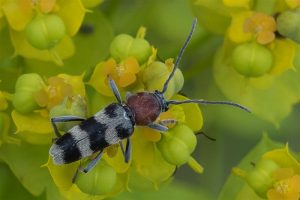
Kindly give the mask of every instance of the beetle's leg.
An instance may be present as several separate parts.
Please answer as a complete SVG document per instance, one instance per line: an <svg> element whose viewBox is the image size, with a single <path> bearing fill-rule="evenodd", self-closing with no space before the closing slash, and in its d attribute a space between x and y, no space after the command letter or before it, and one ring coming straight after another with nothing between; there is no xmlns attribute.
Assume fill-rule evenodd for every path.
<svg viewBox="0 0 300 200"><path fill-rule="evenodd" d="M72 183L75 183L76 180L79 172L80 166L81 165L79 165L76 170L76 171L73 176L72 179Z"/></svg>
<svg viewBox="0 0 300 200"><path fill-rule="evenodd" d="M150 123L148 126L148 127L161 132L165 132L168 131L168 127L165 126L157 123Z"/></svg>
<svg viewBox="0 0 300 200"><path fill-rule="evenodd" d="M119 144L123 155L125 156L125 152L124 147L122 141L120 141Z"/></svg>
<svg viewBox="0 0 300 200"><path fill-rule="evenodd" d="M84 173L88 173L97 163L101 158L103 154L103 150L101 150L96 157L91 160L83 170Z"/></svg>
<svg viewBox="0 0 300 200"><path fill-rule="evenodd" d="M119 103L122 103L122 99L118 89L113 79L109 76L108 79L109 77L109 83L112 90L116 98Z"/></svg>
<svg viewBox="0 0 300 200"><path fill-rule="evenodd" d="M61 137L61 135L58 130L56 123L59 122L63 122L78 121L83 121L86 119L81 117L75 116L57 116L59 117L55 117L51 118L51 123L53 127L55 133L57 137Z"/></svg>
<svg viewBox="0 0 300 200"><path fill-rule="evenodd" d="M131 157L131 142L130 138L127 138L126 147L126 148L125 150L122 142L122 141L119 142L121 149L122 152L124 156L125 162L128 163Z"/></svg>
<svg viewBox="0 0 300 200"><path fill-rule="evenodd" d="M127 140L125 152L125 162L128 163L131 158L131 140L129 136L127 139Z"/></svg>
<svg viewBox="0 0 300 200"><path fill-rule="evenodd" d="M167 119L159 121L159 124L166 126L169 125L175 125L178 121L175 119Z"/></svg>
<svg viewBox="0 0 300 200"><path fill-rule="evenodd" d="M78 167L74 175L73 174L72 183L75 183L76 180L78 175L79 171L81 171L85 173L88 173L97 163L101 158L103 154L103 150L101 150L96 157L91 160L83 170L81 170L81 163Z"/></svg>

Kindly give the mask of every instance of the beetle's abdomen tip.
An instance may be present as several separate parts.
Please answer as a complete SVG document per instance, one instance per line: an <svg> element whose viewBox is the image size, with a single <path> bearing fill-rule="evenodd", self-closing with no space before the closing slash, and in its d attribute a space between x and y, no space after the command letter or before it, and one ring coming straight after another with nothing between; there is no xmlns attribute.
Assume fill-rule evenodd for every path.
<svg viewBox="0 0 300 200"><path fill-rule="evenodd" d="M53 161L54 164L56 165L60 165L65 164L64 157L64 153L57 144L53 144L50 149L49 151L49 155L52 157Z"/></svg>

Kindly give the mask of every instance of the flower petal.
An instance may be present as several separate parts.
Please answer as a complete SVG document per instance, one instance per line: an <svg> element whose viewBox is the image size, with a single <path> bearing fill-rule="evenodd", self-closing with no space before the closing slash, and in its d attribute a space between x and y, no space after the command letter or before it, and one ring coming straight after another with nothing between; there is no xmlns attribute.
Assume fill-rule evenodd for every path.
<svg viewBox="0 0 300 200"><path fill-rule="evenodd" d="M285 168L292 168L298 175L300 172L300 164L296 159L291 153L289 150L288 145L286 145L285 148L277 149L270 151L266 153L261 157L264 159L270 159L274 161L282 167Z"/></svg>
<svg viewBox="0 0 300 200"><path fill-rule="evenodd" d="M139 72L140 68L139 69L139 64L136 58L134 57L130 57L126 59L123 63L123 64L125 67L126 72L131 72L129 73L135 74Z"/></svg>
<svg viewBox="0 0 300 200"><path fill-rule="evenodd" d="M158 142L161 138L161 133L153 129L146 127L139 127L139 132L141 132L146 139L152 142Z"/></svg>
<svg viewBox="0 0 300 200"><path fill-rule="evenodd" d="M114 168L117 173L125 173L129 168L131 163L131 159L127 164L124 160L124 156L121 150L121 148L117 148L117 152L115 156L111 157L110 158L106 152L103 156L103 158L108 164ZM124 143L123 146L125 146Z"/></svg>
<svg viewBox="0 0 300 200"><path fill-rule="evenodd" d="M73 95L80 95L81 97L85 97L85 86L83 82L83 78L84 74L77 76L73 76L66 74L59 74L57 77L63 78L64 82L72 86Z"/></svg>
<svg viewBox="0 0 300 200"><path fill-rule="evenodd" d="M113 94L109 86L108 85L106 75L107 75L105 72L106 62L101 62L97 64L91 77L89 81L88 80L88 84L92 86L96 91L103 95L108 96L113 96Z"/></svg>
<svg viewBox="0 0 300 200"><path fill-rule="evenodd" d="M34 14L32 0L8 0L10 1L5 1L2 6L3 11L6 16L7 19L10 26L11 27L15 30L20 31L24 29L27 24L32 18Z"/></svg>
<svg viewBox="0 0 300 200"><path fill-rule="evenodd" d="M276 75L278 75L290 69L294 69L294 64L293 64L295 56L296 47L294 43L291 41L286 39L282 40L278 40L275 40L271 47L270 47L273 53L274 57L274 62L273 67L270 73Z"/></svg>
<svg viewBox="0 0 300 200"><path fill-rule="evenodd" d="M70 164L60 165L55 165L52 160L51 156L49 156L48 161L43 167L47 167L53 180L57 187L61 190L68 190L72 185L72 179L79 165L79 163L78 162L74 162Z"/></svg>
<svg viewBox="0 0 300 200"><path fill-rule="evenodd" d="M83 5L81 1L79 0L57 0L57 2L59 9L57 13L62 19L63 20L67 30L68 35L71 36L75 35L79 29L81 25L85 15L86 10L85 10ZM73 16L76 15L76 17Z"/></svg>
<svg viewBox="0 0 300 200"><path fill-rule="evenodd" d="M198 131L202 128L203 124L203 119L202 115L201 110L198 105L198 104L193 103L189 103L187 104L183 104L179 105L183 108L185 115L185 124L190 127L193 131ZM180 100L185 100L189 99L179 94L175 95L173 99Z"/></svg>
<svg viewBox="0 0 300 200"><path fill-rule="evenodd" d="M223 0L223 2L226 6L231 7L238 7L249 8L249 4L251 0Z"/></svg>
<svg viewBox="0 0 300 200"><path fill-rule="evenodd" d="M155 146L154 143L149 141L141 134L140 129L136 129L136 130L132 137L132 148L136 150L132 152L133 163L136 168L138 174L143 177L149 180L156 186L165 181L169 179L174 172L176 167L175 165L168 164L162 157L159 151Z"/></svg>
<svg viewBox="0 0 300 200"><path fill-rule="evenodd" d="M227 31L227 35L231 41L238 43L240 43L248 41L252 38L252 34L248 32L246 33L244 29L244 24L247 19L254 14L253 13L252 11L245 11L243 12L233 13L232 16L232 20L230 25Z"/></svg>
<svg viewBox="0 0 300 200"><path fill-rule="evenodd" d="M23 32L18 32L11 30L10 35L11 33L11 38L13 45L15 49L15 54L17 54L23 56L27 58L36 59L45 61L49 61L60 62L56 60L59 59L63 59L68 58L74 54L75 48L72 41L70 37L66 36L53 48L51 52L48 50L40 50L33 47L28 43L25 37L25 33Z"/></svg>
<svg viewBox="0 0 300 200"><path fill-rule="evenodd" d="M136 79L136 75L129 72L124 72L126 73L123 73L118 82L118 84L120 87L124 87L128 86L133 83L134 83Z"/></svg>
<svg viewBox="0 0 300 200"><path fill-rule="evenodd" d="M39 9L44 13L48 13L52 11L55 5L56 1L57 0L39 0L38 5L39 3Z"/></svg>
<svg viewBox="0 0 300 200"><path fill-rule="evenodd" d="M267 44L271 42L275 39L275 34L272 32L260 32L257 36L257 41L259 44L263 44L263 45Z"/></svg>
<svg viewBox="0 0 300 200"><path fill-rule="evenodd" d="M16 132L20 137L24 139L28 142L34 144L48 144L50 143L52 138L53 138L53 130L48 117L45 117L38 113L33 113L24 115L14 110L13 110L11 115L14 122L17 128Z"/></svg>

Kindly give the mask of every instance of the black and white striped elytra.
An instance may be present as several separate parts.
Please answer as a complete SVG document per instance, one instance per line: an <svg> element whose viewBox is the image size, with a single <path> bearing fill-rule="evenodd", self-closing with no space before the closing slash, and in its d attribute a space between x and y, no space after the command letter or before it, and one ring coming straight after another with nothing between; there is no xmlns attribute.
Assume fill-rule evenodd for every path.
<svg viewBox="0 0 300 200"><path fill-rule="evenodd" d="M55 143L51 147L49 152L52 157L55 164L64 164L73 162L81 159L91 155L96 152L101 151L105 148L113 144L118 144L122 139L127 138L131 136L134 130L134 120L131 113L130 109L125 105L117 103L112 103L97 113L93 116L83 121L79 124L75 126L68 131L63 135L57 139Z"/></svg>
<svg viewBox="0 0 300 200"><path fill-rule="evenodd" d="M126 97L126 102L122 101L120 94L114 81L109 77L109 84L118 102L109 105L88 119L74 116L64 116L51 118L51 121L54 131L58 138L51 148L49 152L53 159L55 164L64 164L73 162L97 152L97 156L90 161L82 171L85 173L92 169L101 158L104 149L109 146L115 144L119 144L124 156L126 162L130 161L131 147L130 137L134 130L134 125L147 126L162 133L168 130L167 124L172 123L176 123L176 119L168 119L157 122L156 120L161 113L168 110L169 105L190 103L205 104L225 104L241 108L249 112L247 108L235 103L223 101L189 100L180 101L174 100L166 100L164 96L170 81L174 74L185 49L192 36L197 20L195 19L190 33L179 53L171 73L164 84L162 91L148 92L141 92L134 94L128 93ZM56 125L57 122L67 122L69 121L81 121L81 124L75 126L61 136ZM127 139L125 150L121 140ZM78 169L73 178L74 183L78 172L78 171Z"/></svg>

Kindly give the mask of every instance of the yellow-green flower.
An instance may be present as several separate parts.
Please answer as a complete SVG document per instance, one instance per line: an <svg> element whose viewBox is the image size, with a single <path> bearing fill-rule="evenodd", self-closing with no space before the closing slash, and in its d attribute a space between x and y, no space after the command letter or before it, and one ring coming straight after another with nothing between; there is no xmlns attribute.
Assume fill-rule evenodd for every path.
<svg viewBox="0 0 300 200"><path fill-rule="evenodd" d="M27 58L32 58L47 61L53 61L59 65L63 64L61 59L69 58L74 52L74 46L70 37L74 36L79 29L85 14L85 10L80 0L65 1L59 0L41 0L37 1L29 0L8 0L3 3L1 7L10 27L10 32L12 43L15 49L15 54L23 56ZM75 12L77 17L73 17ZM31 25L29 29L27 25ZM65 31L60 29L67 29ZM57 34L59 30L61 33Z"/></svg>
<svg viewBox="0 0 300 200"><path fill-rule="evenodd" d="M244 23L244 32L249 32L253 34L256 39L258 43L263 44L267 44L271 42L275 39L276 23L274 18L270 16L263 13L254 13L252 16L247 19Z"/></svg>
<svg viewBox="0 0 300 200"><path fill-rule="evenodd" d="M300 197L300 164L290 152L287 145L285 148L276 149L269 151L262 155L260 160L255 164L255 168L247 172L240 169L235 168L233 171L235 174L245 179L250 187L261 197L266 198L266 197L270 200L298 200Z"/></svg>
<svg viewBox="0 0 300 200"><path fill-rule="evenodd" d="M51 109L54 106L60 103L63 99L67 97L71 97L75 95L79 95L82 97L86 96L85 95L85 89L84 85L82 81L83 76L72 76L65 74L60 74L60 75L48 78L47 82L48 86L39 91L34 94L35 99L40 106L43 107L47 107L47 109Z"/></svg>
<svg viewBox="0 0 300 200"><path fill-rule="evenodd" d="M270 189L267 193L268 199L271 200L299 200L300 196L300 175L294 174L294 171L290 168L283 168L278 170L277 170L274 175L277 179L277 181L273 184L273 188Z"/></svg>
<svg viewBox="0 0 300 200"><path fill-rule="evenodd" d="M117 85L118 85L123 88L135 82L136 80L136 75L139 71L139 65L137 61L134 57L129 57L119 64L116 63L114 59L111 59L107 61L105 66L104 68L104 72L106 76L106 77L110 76L116 81Z"/></svg>
<svg viewBox="0 0 300 200"><path fill-rule="evenodd" d="M223 45L216 54L214 65L214 76L217 83L224 94L232 100L248 106L254 114L272 123L278 127L280 123L290 112L293 105L300 99L296 88L294 91L294 84L287 79L293 79L293 81L298 82L294 69L294 63L296 52L296 43L290 39L279 37L275 32L277 29L277 23L274 17L277 12L282 12L288 8L283 0L277 6L270 7L268 12L257 12L256 9L260 10L256 6L265 6L264 1L259 1L253 7L252 3L248 8L237 5L242 2L232 1L228 1L226 5L231 2L234 8L230 9L231 16L231 23L228 27ZM272 104L263 104L268 98L272 98ZM286 92L293 95L281 96ZM275 99L271 94L278 95Z"/></svg>
<svg viewBox="0 0 300 200"><path fill-rule="evenodd" d="M275 39L276 23L274 18L273 17L263 13L261 13L250 11L240 11L242 12L232 13L232 20L231 24L228 29L228 35L231 40L238 43L245 42L250 40L254 37L258 43L263 44L267 44L271 42Z"/></svg>
<svg viewBox="0 0 300 200"><path fill-rule="evenodd" d="M100 62L96 67L89 81L90 86L91 85L100 93L107 96L112 96L112 92L110 87L108 84L108 77L110 76L116 83L120 88L122 91L122 88L126 87L132 84L136 81L137 77L137 74L140 70L139 64L135 58L133 57L129 57L117 65L117 63L115 59L111 58L104 62Z"/></svg>
<svg viewBox="0 0 300 200"><path fill-rule="evenodd" d="M50 123L50 118L49 113L53 107L59 105L66 97L71 103L69 104L73 105L73 102L77 101L75 97L78 95L84 98L85 96L85 87L82 80L82 76L73 76L65 74L60 74L53 77L48 78L48 85L37 91L31 94L31 98L28 97L28 101L34 100L41 108L34 110L29 113L23 113L13 110L11 114L14 122L17 128L16 134L26 141L30 143L37 144L47 144L51 142L54 136L52 127ZM84 115L86 113L81 113L80 116ZM22 98L21 96L18 98Z"/></svg>

